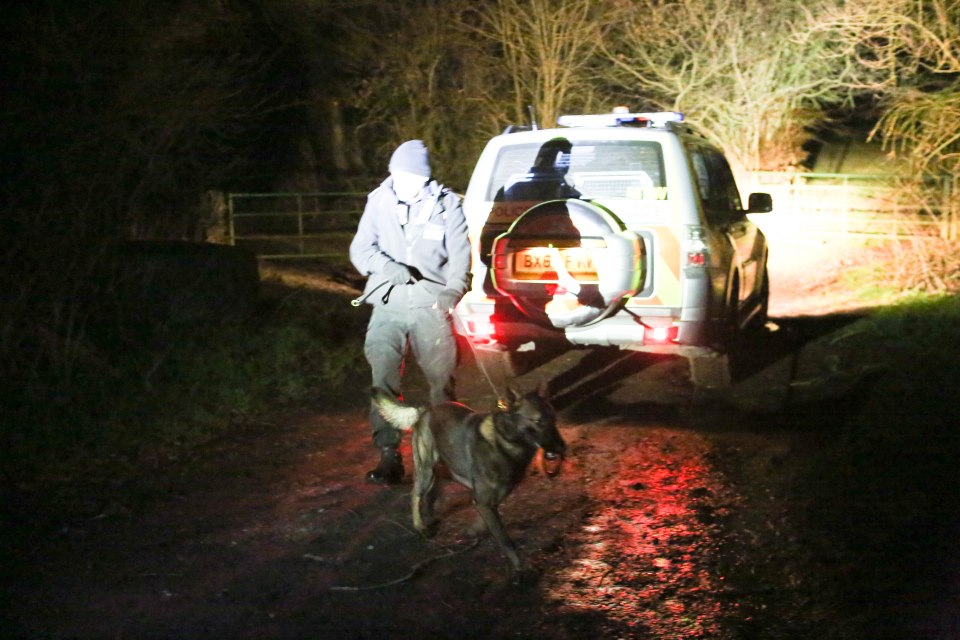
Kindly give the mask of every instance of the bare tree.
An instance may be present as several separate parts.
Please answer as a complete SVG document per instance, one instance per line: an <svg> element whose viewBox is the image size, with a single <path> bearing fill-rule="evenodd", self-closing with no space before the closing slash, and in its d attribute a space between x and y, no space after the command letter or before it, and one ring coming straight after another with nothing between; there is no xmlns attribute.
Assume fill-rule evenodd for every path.
<svg viewBox="0 0 960 640"><path fill-rule="evenodd" d="M485 102L490 83L496 81L488 55L475 35L462 29L461 15L471 9L469 1L406 0L390 3L371 3L360 11L355 7L341 16L347 37L341 45L351 78L345 102L360 115L355 137L365 148L365 155L375 163L369 170L381 173L391 150L405 139L419 138L426 142L444 181L455 186L465 186L480 144L498 124Z"/></svg>
<svg viewBox="0 0 960 640"><path fill-rule="evenodd" d="M527 121L527 106L532 104L537 118L547 126L554 124L562 109L577 110L590 109L596 85L593 72L598 48L612 17L611 2L588 0L492 0L477 6L473 28L498 46L505 73L511 83L512 111L508 116L514 122Z"/></svg>
<svg viewBox="0 0 960 640"><path fill-rule="evenodd" d="M885 109L873 133L882 137L885 144L905 154L918 174L960 173L960 0L861 0L825 14L816 21L811 30L827 34L835 46L835 55L857 61L863 73L855 88L868 90L881 95Z"/></svg>
<svg viewBox="0 0 960 640"><path fill-rule="evenodd" d="M799 39L793 36L802 30L806 16L801 0L644 0L625 5L619 27L604 43L603 51L612 66L610 81L649 108L683 111L689 121L726 150L732 161L742 170L777 169L795 165L802 159L802 143L810 136L806 128L823 117L823 105L843 99L837 90L845 71L844 60L824 55L825 42L815 38Z"/></svg>

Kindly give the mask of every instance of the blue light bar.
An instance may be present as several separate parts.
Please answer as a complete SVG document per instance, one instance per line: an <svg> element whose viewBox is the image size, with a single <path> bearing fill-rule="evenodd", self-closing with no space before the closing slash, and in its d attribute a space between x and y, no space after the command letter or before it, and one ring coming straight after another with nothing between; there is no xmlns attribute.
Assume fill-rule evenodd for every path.
<svg viewBox="0 0 960 640"><path fill-rule="evenodd" d="M665 128L668 123L681 123L685 120L683 114L679 112L658 112L624 113L615 112L606 114L572 115L563 115L558 118L558 125L565 127L604 127L621 126L627 124L642 124L658 128Z"/></svg>

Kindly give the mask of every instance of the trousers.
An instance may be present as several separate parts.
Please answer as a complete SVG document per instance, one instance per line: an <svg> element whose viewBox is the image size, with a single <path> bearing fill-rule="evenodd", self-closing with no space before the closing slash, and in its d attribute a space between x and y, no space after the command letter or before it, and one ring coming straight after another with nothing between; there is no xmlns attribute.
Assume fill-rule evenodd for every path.
<svg viewBox="0 0 960 640"><path fill-rule="evenodd" d="M364 347L364 354L371 368L373 386L383 388L401 398L401 382L407 353L411 351L428 383L431 405L455 399L455 370L457 362L457 348L451 321L446 312L432 308L415 308L401 312L375 305L368 325ZM402 434L384 420L377 409L371 403L370 422L374 444L379 447L398 446Z"/></svg>

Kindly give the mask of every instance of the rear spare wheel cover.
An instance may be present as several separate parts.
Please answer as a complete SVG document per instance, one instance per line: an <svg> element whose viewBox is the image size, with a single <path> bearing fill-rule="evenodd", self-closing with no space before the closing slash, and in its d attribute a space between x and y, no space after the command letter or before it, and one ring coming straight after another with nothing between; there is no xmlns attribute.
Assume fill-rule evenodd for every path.
<svg viewBox="0 0 960 640"><path fill-rule="evenodd" d="M644 280L644 244L636 233L629 231L611 211L595 203L577 199L547 201L532 207L518 218L506 232L495 239L492 250L491 273L494 287L527 316L542 325L559 329L590 324L614 313L624 298L638 292Z"/></svg>

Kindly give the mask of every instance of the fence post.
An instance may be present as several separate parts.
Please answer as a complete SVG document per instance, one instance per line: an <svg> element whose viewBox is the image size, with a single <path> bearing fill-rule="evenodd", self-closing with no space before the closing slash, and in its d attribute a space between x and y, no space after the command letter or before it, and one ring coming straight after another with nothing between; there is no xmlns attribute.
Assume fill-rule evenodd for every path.
<svg viewBox="0 0 960 640"><path fill-rule="evenodd" d="M955 195L956 177L944 175L941 180L941 214L945 219L941 220L940 231L941 238L950 241L956 239L956 208L953 196Z"/></svg>
<svg viewBox="0 0 960 640"><path fill-rule="evenodd" d="M953 241L958 240L958 227L960 227L960 215L958 215L958 206L960 206L960 196L957 189L960 179L957 175L953 175L948 181L947 185L948 213L950 220L948 236L948 240Z"/></svg>
<svg viewBox="0 0 960 640"><path fill-rule="evenodd" d="M234 196L231 192L227 194L228 202L228 212L227 239L229 245L234 246L235 244L234 210Z"/></svg>
<svg viewBox="0 0 960 640"><path fill-rule="evenodd" d="M298 193L296 198L297 202L298 226L298 237L299 241L298 243L300 255L304 255L305 251L304 232L303 217L302 194Z"/></svg>

